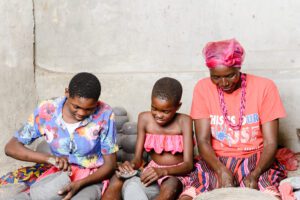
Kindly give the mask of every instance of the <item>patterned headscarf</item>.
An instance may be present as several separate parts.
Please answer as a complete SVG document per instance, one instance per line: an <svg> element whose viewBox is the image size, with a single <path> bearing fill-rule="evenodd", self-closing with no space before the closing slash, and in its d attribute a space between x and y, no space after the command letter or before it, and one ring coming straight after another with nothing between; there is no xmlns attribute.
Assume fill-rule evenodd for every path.
<svg viewBox="0 0 300 200"><path fill-rule="evenodd" d="M228 39L230 40L226 40L214 42L210 42L204 47L203 51L203 55L205 59L207 67L209 68L213 68L222 65L229 67L234 67L241 68L244 58L244 50L243 48L237 40L233 39Z"/></svg>

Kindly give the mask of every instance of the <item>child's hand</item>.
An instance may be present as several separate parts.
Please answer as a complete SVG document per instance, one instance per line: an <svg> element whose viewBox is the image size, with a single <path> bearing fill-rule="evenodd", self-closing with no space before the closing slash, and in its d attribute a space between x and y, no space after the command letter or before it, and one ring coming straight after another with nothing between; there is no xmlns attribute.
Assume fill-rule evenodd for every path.
<svg viewBox="0 0 300 200"><path fill-rule="evenodd" d="M123 175L129 176L135 172L134 168L133 170L134 164L131 163L127 161L125 161L125 162L121 164L118 166L118 170L115 173L118 178L122 178L122 174Z"/></svg>
<svg viewBox="0 0 300 200"><path fill-rule="evenodd" d="M147 170L144 170L141 175L140 178L141 178L141 182L147 187L148 186L152 183L157 180L163 176L167 175L165 170L162 168L157 168L149 167L151 168L147 168Z"/></svg>
<svg viewBox="0 0 300 200"><path fill-rule="evenodd" d="M125 161L125 162L119 165L118 168L119 172L124 173L128 173L134 171L134 164L131 163L127 161Z"/></svg>

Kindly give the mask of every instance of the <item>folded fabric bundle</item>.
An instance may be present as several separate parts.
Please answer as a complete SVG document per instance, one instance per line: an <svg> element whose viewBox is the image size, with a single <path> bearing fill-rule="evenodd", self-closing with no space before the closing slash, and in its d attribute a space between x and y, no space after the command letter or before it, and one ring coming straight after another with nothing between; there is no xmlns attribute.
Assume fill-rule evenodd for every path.
<svg viewBox="0 0 300 200"><path fill-rule="evenodd" d="M295 153L289 149L287 148L281 148L280 150L279 148L275 156L277 160L284 165L285 165L286 169L290 171L297 170L298 168L298 160Z"/></svg>

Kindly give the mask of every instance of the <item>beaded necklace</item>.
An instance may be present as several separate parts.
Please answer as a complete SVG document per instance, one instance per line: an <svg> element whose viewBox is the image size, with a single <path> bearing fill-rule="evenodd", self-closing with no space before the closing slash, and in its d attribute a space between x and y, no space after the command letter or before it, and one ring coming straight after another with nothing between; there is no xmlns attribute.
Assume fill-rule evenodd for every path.
<svg viewBox="0 0 300 200"><path fill-rule="evenodd" d="M219 100L221 109L223 116L224 119L226 123L231 129L236 130L240 130L242 125L245 108L246 102L246 74L242 73L241 74L241 81L242 79L241 86L242 92L241 96L240 107L240 112L239 121L237 124L233 124L228 118L228 110L227 110L224 98L224 94L223 90L219 87L217 87L219 96Z"/></svg>

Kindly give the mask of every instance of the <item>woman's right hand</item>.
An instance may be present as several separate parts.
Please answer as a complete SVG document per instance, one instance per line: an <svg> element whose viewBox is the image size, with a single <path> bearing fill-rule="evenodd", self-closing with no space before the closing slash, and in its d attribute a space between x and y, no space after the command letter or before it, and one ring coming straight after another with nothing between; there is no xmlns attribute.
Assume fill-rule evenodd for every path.
<svg viewBox="0 0 300 200"><path fill-rule="evenodd" d="M234 187L233 179L233 175L232 175L231 171L229 171L225 166L221 168L219 168L221 169L217 171L218 185L219 188L230 187Z"/></svg>
<svg viewBox="0 0 300 200"><path fill-rule="evenodd" d="M55 166L60 170L67 171L71 171L71 166L69 162L68 163L68 158L66 157L62 157L50 156L47 161L47 163L51 164Z"/></svg>

